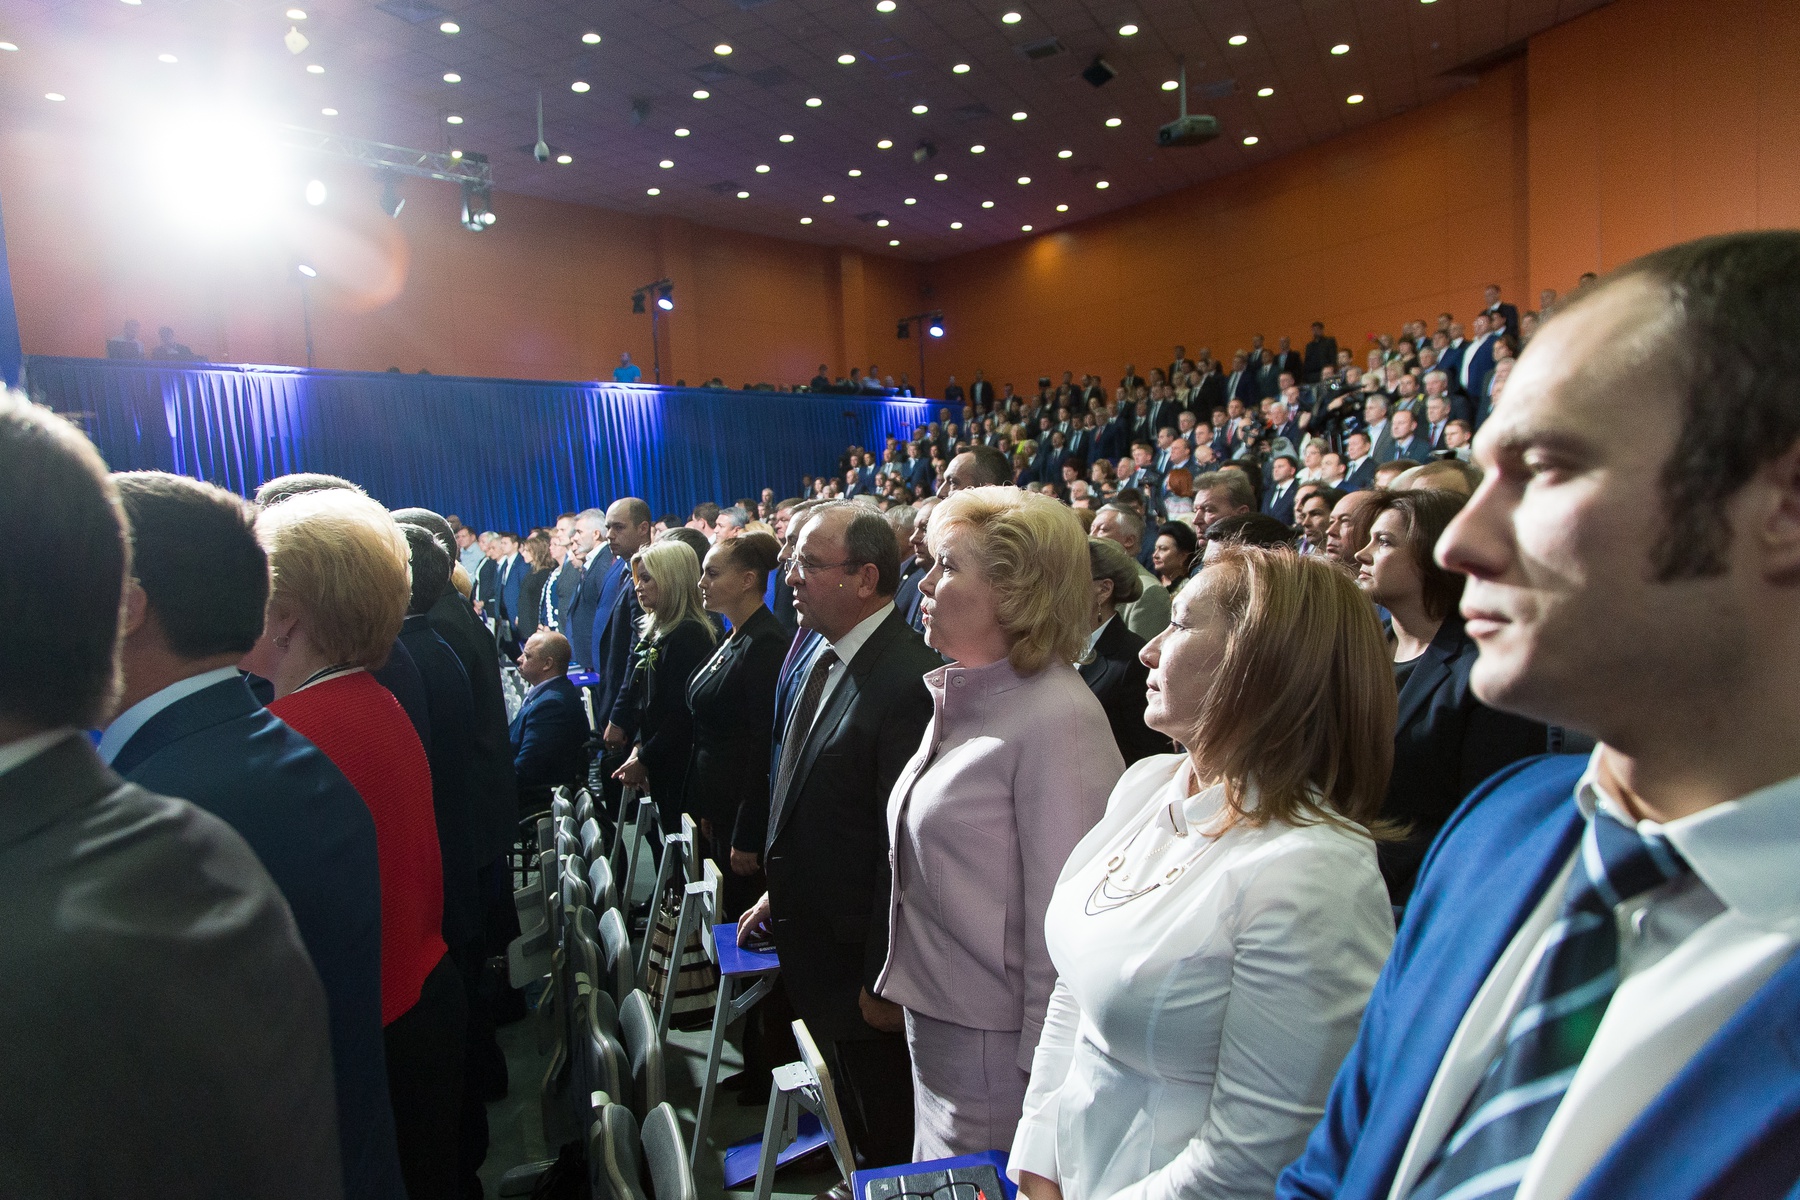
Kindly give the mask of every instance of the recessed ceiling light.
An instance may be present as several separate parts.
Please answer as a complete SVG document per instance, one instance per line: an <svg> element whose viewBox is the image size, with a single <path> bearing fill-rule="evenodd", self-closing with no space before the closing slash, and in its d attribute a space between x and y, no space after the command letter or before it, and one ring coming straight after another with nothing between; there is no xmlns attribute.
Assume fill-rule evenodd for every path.
<svg viewBox="0 0 1800 1200"><path fill-rule="evenodd" d="M1028 114L1024 111L1020 110L1011 114L1011 119L1015 121L1023 121L1027 119Z"/></svg>
<svg viewBox="0 0 1800 1200"><path fill-rule="evenodd" d="M443 82L455 84L462 81L460 74L453 72L443 74Z"/></svg>
<svg viewBox="0 0 1800 1200"><path fill-rule="evenodd" d="M1242 144L1246 146L1253 146L1259 143L1259 138L1254 135L1247 135L1242 140Z"/></svg>
<svg viewBox="0 0 1800 1200"><path fill-rule="evenodd" d="M1106 128L1115 128L1122 125L1122 119L1115 116L1107 119L1105 122Z"/></svg>
<svg viewBox="0 0 1800 1200"><path fill-rule="evenodd" d="M556 161L562 165L568 165L572 163L573 159L571 155L565 153L557 156Z"/></svg>
<svg viewBox="0 0 1800 1200"><path fill-rule="evenodd" d="M947 173L940 172L934 175L934 181L941 182L947 181L948 177Z"/></svg>
<svg viewBox="0 0 1800 1200"><path fill-rule="evenodd" d="M463 123L463 119L460 115L452 114L445 117L446 123L454 125L459 125Z"/></svg>
<svg viewBox="0 0 1800 1200"><path fill-rule="evenodd" d="M903 204L910 205L916 205L917 201L916 198L910 197L906 197Z"/></svg>
<svg viewBox="0 0 1800 1200"><path fill-rule="evenodd" d="M1022 175L1017 178L1017 183L1021 186L1025 186L1031 184L1031 177Z"/></svg>
<svg viewBox="0 0 1800 1200"><path fill-rule="evenodd" d="M833 203L836 199L835 195L830 194L826 194L821 197L822 203Z"/></svg>
<svg viewBox="0 0 1800 1200"><path fill-rule="evenodd" d="M307 65L306 69L307 73L318 75L325 73L325 68L319 64L315 63Z"/></svg>
<svg viewBox="0 0 1800 1200"><path fill-rule="evenodd" d="M729 44L721 43L714 47L714 54L721 56L729 56L732 52L732 48Z"/></svg>
<svg viewBox="0 0 1800 1200"><path fill-rule="evenodd" d="M749 197L750 193L745 190L741 190L736 193L736 198L741 199L745 199Z"/></svg>
<svg viewBox="0 0 1800 1200"><path fill-rule="evenodd" d="M953 73L962 74L967 73L972 69L969 63L958 63L953 65L952 69Z"/></svg>
<svg viewBox="0 0 1800 1200"><path fill-rule="evenodd" d="M158 54L158 61L167 64L173 64L178 61L177 56L168 53Z"/></svg>
<svg viewBox="0 0 1800 1200"><path fill-rule="evenodd" d="M136 6L141 4L143 0L122 0L125 4Z"/></svg>
<svg viewBox="0 0 1800 1200"><path fill-rule="evenodd" d="M439 27L441 32L445 34L453 35L460 32L460 27L456 22L447 20L441 23Z"/></svg>
<svg viewBox="0 0 1800 1200"><path fill-rule="evenodd" d="M1139 26L1128 23L1121 26L1118 31L1121 36L1133 36L1139 32Z"/></svg>
<svg viewBox="0 0 1800 1200"><path fill-rule="evenodd" d="M705 89L697 89L692 92L692 99L703 101L710 97L710 92Z"/></svg>
<svg viewBox="0 0 1800 1200"><path fill-rule="evenodd" d="M1349 95L1346 99L1346 103L1354 105L1362 103L1365 98L1361 93Z"/></svg>
<svg viewBox="0 0 1800 1200"><path fill-rule="evenodd" d="M995 207L995 202L988 200L987 201L983 201L981 207L985 209L990 209Z"/></svg>
<svg viewBox="0 0 1800 1200"><path fill-rule="evenodd" d="M1235 47L1245 45L1248 41L1248 36L1241 34L1231 36L1228 40L1228 44Z"/></svg>
<svg viewBox="0 0 1800 1200"><path fill-rule="evenodd" d="M876 7L877 11L883 13L890 13L896 10L897 5L894 0L878 0Z"/></svg>
<svg viewBox="0 0 1800 1200"><path fill-rule="evenodd" d="M877 142L878 150L887 150L892 148L893 142L888 139L883 139Z"/></svg>
<svg viewBox="0 0 1800 1200"><path fill-rule="evenodd" d="M1067 159L1073 157L1073 150L1064 148L1066 149L1059 150L1058 155L1059 159Z"/></svg>
<svg viewBox="0 0 1800 1200"><path fill-rule="evenodd" d="M963 223L959 221L952 221L949 227L953 230L959 230L963 227Z"/></svg>
<svg viewBox="0 0 1800 1200"><path fill-rule="evenodd" d="M655 196L660 195L660 188L654 187L650 187L646 189L646 194L650 196Z"/></svg>
<svg viewBox="0 0 1800 1200"><path fill-rule="evenodd" d="M921 103L913 105L910 111L915 115L925 115L929 110L927 105Z"/></svg>
<svg viewBox="0 0 1800 1200"><path fill-rule="evenodd" d="M861 169L854 169L854 168L847 171L847 176L854 178L861 177L862 173Z"/></svg>
<svg viewBox="0 0 1800 1200"><path fill-rule="evenodd" d="M808 225L813 223L813 218L808 216L800 218L799 224Z"/></svg>
<svg viewBox="0 0 1800 1200"><path fill-rule="evenodd" d="M891 223L887 218L881 218L876 221L876 225L883 228L888 227Z"/></svg>
<svg viewBox="0 0 1800 1200"><path fill-rule="evenodd" d="M453 160L461 160L463 157L463 152L459 149L452 149L449 154Z"/></svg>
<svg viewBox="0 0 1800 1200"><path fill-rule="evenodd" d="M1056 206L1056 211L1060 213L1067 212L1070 207L1065 203Z"/></svg>
<svg viewBox="0 0 1800 1200"><path fill-rule="evenodd" d="M855 63L856 59L855 55L848 53L843 53L838 56L837 61L840 65L851 65Z"/></svg>
<svg viewBox="0 0 1800 1200"><path fill-rule="evenodd" d="M570 86L572 91L578 93L587 93L590 89L590 84L585 81L578 80L572 82Z"/></svg>
<svg viewBox="0 0 1800 1200"><path fill-rule="evenodd" d="M1256 93L1258 97L1263 98L1271 97L1274 93L1273 87L1264 87L1259 89Z"/></svg>
<svg viewBox="0 0 1800 1200"><path fill-rule="evenodd" d="M686 128L676 128L673 132L676 137L686 137L690 135L690 131Z"/></svg>
<svg viewBox="0 0 1800 1200"><path fill-rule="evenodd" d="M771 167L767 164L758 164L755 168L756 173L770 173Z"/></svg>
<svg viewBox="0 0 1800 1200"><path fill-rule="evenodd" d="M986 148L985 145L979 144L975 144L970 147L970 152L973 154L979 154L984 153Z"/></svg>
<svg viewBox="0 0 1800 1200"><path fill-rule="evenodd" d="M1178 89L1179 85L1178 80L1170 79L1172 80L1165 80L1161 85L1161 89L1165 91L1173 91Z"/></svg>
<svg viewBox="0 0 1800 1200"><path fill-rule="evenodd" d="M672 169L675 165L673 161L668 159L659 160L658 166L663 169Z"/></svg>
<svg viewBox="0 0 1800 1200"><path fill-rule="evenodd" d="M1095 188L1103 190L1109 188L1109 182L1105 180L1100 180L1095 182Z"/></svg>
<svg viewBox="0 0 1800 1200"><path fill-rule="evenodd" d="M1016 11L1008 11L1001 16L1002 23L1013 24L1019 23L1022 19L1022 15Z"/></svg>
<svg viewBox="0 0 1800 1200"><path fill-rule="evenodd" d="M7 42L0 42L0 51L11 52L15 52L19 49L15 43Z"/></svg>
<svg viewBox="0 0 1800 1200"><path fill-rule="evenodd" d="M45 93L45 100L55 102L62 102L66 100L66 96L60 93L54 92Z"/></svg>
<svg viewBox="0 0 1800 1200"><path fill-rule="evenodd" d="M1022 232L1031 232L1034 227L1030 224L1024 224L1020 227Z"/></svg>
<svg viewBox="0 0 1800 1200"><path fill-rule="evenodd" d="M1329 52L1334 55L1342 55L1348 53L1350 48L1348 44L1342 43L1334 45Z"/></svg>
<svg viewBox="0 0 1800 1200"><path fill-rule="evenodd" d="M602 39L601 35L596 32L589 31L581 36L581 42L591 45L600 43Z"/></svg>
<svg viewBox="0 0 1800 1200"><path fill-rule="evenodd" d="M823 103L822 99L815 97L810 97L805 102L806 106L815 108L820 107Z"/></svg>
<svg viewBox="0 0 1800 1200"><path fill-rule="evenodd" d="M288 19L297 21L307 19L307 12L298 8L289 8L285 14Z"/></svg>
<svg viewBox="0 0 1800 1200"><path fill-rule="evenodd" d="M897 239L890 239L888 243L889 247L896 247L900 245L900 241Z"/></svg>
<svg viewBox="0 0 1800 1200"><path fill-rule="evenodd" d="M794 136L790 133L784 133L778 136L778 141L784 144L794 142Z"/></svg>
<svg viewBox="0 0 1800 1200"><path fill-rule="evenodd" d="M331 107L326 107L321 110L322 115L332 117L339 115L339 110Z"/></svg>

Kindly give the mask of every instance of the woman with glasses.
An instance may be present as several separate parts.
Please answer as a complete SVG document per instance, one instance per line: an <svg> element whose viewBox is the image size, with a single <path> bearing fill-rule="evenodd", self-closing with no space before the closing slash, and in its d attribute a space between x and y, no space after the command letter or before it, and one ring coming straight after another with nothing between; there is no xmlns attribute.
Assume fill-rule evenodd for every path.
<svg viewBox="0 0 1800 1200"><path fill-rule="evenodd" d="M891 854L890 945L876 993L904 1007L915 1103L914 1159L923 1161L1009 1145L1020 1113L1035 1047L1056 974L1044 942L1044 909L1067 854L1103 811L1106 797L1125 766L1103 709L1074 667L1088 640L1091 593L1088 542L1073 511L1053 499L1013 488L986 486L958 491L933 511L927 536L935 563L920 584L926 642L952 662L924 676L936 708L918 751L897 780L887 806Z"/></svg>
<svg viewBox="0 0 1800 1200"><path fill-rule="evenodd" d="M1148 724L1189 749L1138 761L1120 779L1101 820L1068 857L1047 910L1048 947L1060 977L1047 1012L1008 1169L1028 1200L1270 1196L1279 1170L1297 1157L1316 1122L1393 939L1393 921L1372 835L1391 761L1395 700L1380 624L1345 572L1289 551L1233 546L1224 549L1176 600L1171 625L1146 645Z"/></svg>

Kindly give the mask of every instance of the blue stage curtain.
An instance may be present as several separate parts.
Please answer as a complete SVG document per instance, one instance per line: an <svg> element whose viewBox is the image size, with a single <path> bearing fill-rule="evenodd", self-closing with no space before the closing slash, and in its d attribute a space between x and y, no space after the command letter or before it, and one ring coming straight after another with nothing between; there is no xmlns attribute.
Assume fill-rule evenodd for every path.
<svg viewBox="0 0 1800 1200"><path fill-rule="evenodd" d="M20 334L7 257L3 215L0 215L0 381L11 387L19 382L22 358Z"/></svg>
<svg viewBox="0 0 1800 1200"><path fill-rule="evenodd" d="M657 513L688 514L695 503L757 497L766 485L780 498L796 494L802 474L832 474L847 444L878 447L930 418L930 401L602 384L577 384L209 364L181 364L31 356L26 358L26 384L34 399L77 421L116 470L159 469L205 479L248 497L266 479L296 471L326 472L353 480L387 507L424 506L482 528L522 530L548 523L559 513L637 495Z"/></svg>

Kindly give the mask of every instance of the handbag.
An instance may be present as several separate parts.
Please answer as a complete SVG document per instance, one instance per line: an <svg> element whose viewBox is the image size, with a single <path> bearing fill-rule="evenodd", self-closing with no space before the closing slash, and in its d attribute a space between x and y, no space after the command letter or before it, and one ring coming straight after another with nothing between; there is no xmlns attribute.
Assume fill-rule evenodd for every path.
<svg viewBox="0 0 1800 1200"><path fill-rule="evenodd" d="M719 977L716 964L707 956L698 926L691 930L677 957L674 947L685 880L678 879L659 896L649 934L650 942L646 968L645 989L652 1004L660 1010L671 979L670 960L678 959L672 976L674 989L673 1003L669 1005L669 1028L686 1031L704 1030L710 1027L717 1000Z"/></svg>

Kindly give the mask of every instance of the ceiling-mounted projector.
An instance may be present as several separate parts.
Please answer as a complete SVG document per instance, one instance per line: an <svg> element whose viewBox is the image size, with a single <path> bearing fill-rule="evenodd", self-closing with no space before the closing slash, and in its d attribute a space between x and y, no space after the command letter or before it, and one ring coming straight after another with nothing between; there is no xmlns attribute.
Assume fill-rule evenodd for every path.
<svg viewBox="0 0 1800 1200"><path fill-rule="evenodd" d="M1157 132L1157 144L1161 147L1173 147L1201 145L1215 139L1219 134L1220 128L1216 117L1203 114L1188 114L1187 109L1187 81L1184 60L1179 68L1180 102L1180 115L1176 120L1161 127Z"/></svg>

